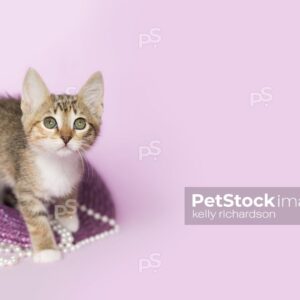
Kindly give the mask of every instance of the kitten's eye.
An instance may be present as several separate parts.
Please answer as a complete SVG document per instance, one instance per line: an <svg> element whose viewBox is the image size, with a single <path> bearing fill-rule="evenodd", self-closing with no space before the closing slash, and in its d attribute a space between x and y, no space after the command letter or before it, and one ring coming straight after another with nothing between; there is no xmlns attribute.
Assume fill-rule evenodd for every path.
<svg viewBox="0 0 300 300"><path fill-rule="evenodd" d="M82 118L79 118L75 120L74 123L74 128L77 130L83 130L86 126L86 120Z"/></svg>
<svg viewBox="0 0 300 300"><path fill-rule="evenodd" d="M46 117L44 120L44 126L49 129L55 129L53 128L57 127L57 123L55 119L52 117Z"/></svg>

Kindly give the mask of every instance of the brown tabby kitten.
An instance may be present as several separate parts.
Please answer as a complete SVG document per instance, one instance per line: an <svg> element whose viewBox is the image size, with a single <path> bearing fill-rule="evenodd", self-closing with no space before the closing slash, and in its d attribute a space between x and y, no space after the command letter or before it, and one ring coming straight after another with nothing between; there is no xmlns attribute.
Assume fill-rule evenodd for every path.
<svg viewBox="0 0 300 300"><path fill-rule="evenodd" d="M95 141L100 129L103 106L103 80L100 72L94 73L81 89L77 95L57 95L51 94L39 74L34 69L29 69L25 77L21 102L16 99L1 99L0 105L0 194L6 188L11 188L17 199L17 206L23 216L30 234L34 253L33 257L34 261L42 263L54 261L62 258L57 246L48 220L47 203L53 202L70 207L70 203L76 206L76 190L83 174L81 156L83 151L87 150ZM74 232L80 227L76 209L66 209L56 215L62 225Z"/></svg>

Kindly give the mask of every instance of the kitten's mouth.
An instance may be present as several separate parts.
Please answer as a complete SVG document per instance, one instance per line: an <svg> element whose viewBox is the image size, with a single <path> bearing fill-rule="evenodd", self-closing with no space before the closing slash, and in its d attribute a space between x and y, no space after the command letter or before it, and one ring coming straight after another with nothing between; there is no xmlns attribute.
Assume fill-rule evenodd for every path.
<svg viewBox="0 0 300 300"><path fill-rule="evenodd" d="M67 154L73 152L73 150L67 145L62 146L61 148L59 148L57 152L64 154Z"/></svg>

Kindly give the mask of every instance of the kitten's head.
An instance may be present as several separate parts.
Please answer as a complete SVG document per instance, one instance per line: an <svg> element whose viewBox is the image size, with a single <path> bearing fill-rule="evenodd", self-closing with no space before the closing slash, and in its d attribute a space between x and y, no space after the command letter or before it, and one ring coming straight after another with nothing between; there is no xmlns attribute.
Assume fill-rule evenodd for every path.
<svg viewBox="0 0 300 300"><path fill-rule="evenodd" d="M81 89L77 95L69 95L65 94L57 95L51 94L45 84L40 75L33 69L29 69L24 80L21 107L23 113L22 120L24 129L30 145L37 149L47 152L55 153L60 156L64 156L79 152L86 150L94 143L99 132L103 110L103 80L100 72L93 74Z"/></svg>

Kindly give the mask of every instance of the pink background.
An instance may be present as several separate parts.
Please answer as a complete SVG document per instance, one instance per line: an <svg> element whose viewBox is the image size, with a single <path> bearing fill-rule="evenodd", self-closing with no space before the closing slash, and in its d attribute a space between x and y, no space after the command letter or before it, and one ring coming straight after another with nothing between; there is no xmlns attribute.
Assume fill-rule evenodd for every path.
<svg viewBox="0 0 300 300"><path fill-rule="evenodd" d="M63 91L71 87L79 87L91 73L99 69L103 71L106 85L105 112L102 136L97 145L89 154L89 158L104 177L115 198L121 230L119 234L86 247L57 264L46 266L37 266L28 261L14 268L0 270L0 297L14 299L176 299L299 299L300 231L299 226L184 226L183 221L184 186L299 186L300 180L299 137L300 83L299 1L269 1L263 0L241 1L201 1L117 0L19 1L13 0L1 4L0 33L1 38L0 75L0 90L15 93L20 92L23 75L29 66L35 67L43 76L52 91ZM272 100L267 107L262 103L250 106L250 95L266 87L272 88ZM160 141L161 155L139 159L139 147L148 145L152 141ZM139 34L148 34L152 28L159 28L160 42L139 46ZM139 262L154 253L160 254L160 267L139 270Z"/></svg>

